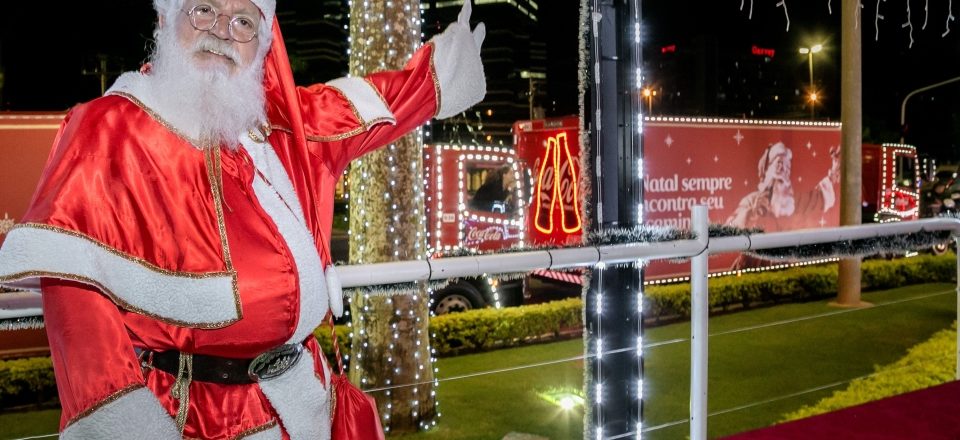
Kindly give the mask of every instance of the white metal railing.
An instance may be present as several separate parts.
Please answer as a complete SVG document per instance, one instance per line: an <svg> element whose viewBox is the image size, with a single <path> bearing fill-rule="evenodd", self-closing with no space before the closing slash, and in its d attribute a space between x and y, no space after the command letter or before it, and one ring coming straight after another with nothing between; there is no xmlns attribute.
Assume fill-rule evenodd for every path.
<svg viewBox="0 0 960 440"><path fill-rule="evenodd" d="M951 231L955 241L960 235L960 220L948 218L925 219L906 222L862 225L708 238L709 221L707 207L697 206L692 209L691 218L696 239L653 243L623 244L460 257L346 266L337 267L342 287L356 287L481 275L487 273L524 272L539 269L552 269L635 262L641 260L665 259L691 257L691 359L690 438L696 440L705 439L707 431L708 313L708 258L710 254L826 243L929 231ZM0 319L40 316L38 295L0 296ZM958 333L956 377L960 381L960 331ZM960 259L958 259L957 311L960 315Z"/></svg>
<svg viewBox="0 0 960 440"><path fill-rule="evenodd" d="M691 359L690 438L695 440L706 439L707 427L708 320L709 316L708 281L708 259L710 254L838 242L928 231L951 231L955 239L960 235L960 220L947 218L925 219L907 222L859 225L783 232L738 235L711 239L708 235L709 219L706 207L698 205L692 209L691 218L696 239L656 243L600 246L449 258L425 261L413 261L342 267L338 271L344 288L409 281L432 280L463 276L474 276L486 273L521 272L530 270L633 262L639 260L691 257ZM958 332L956 378L960 381L960 332ZM957 309L960 315L960 264L958 264Z"/></svg>

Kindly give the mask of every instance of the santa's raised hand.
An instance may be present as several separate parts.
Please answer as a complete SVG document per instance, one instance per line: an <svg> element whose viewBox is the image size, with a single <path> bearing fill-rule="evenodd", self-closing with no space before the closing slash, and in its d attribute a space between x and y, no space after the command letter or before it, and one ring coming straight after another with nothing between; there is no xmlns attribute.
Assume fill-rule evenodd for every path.
<svg viewBox="0 0 960 440"><path fill-rule="evenodd" d="M435 46L434 62L441 91L441 100L436 117L440 119L451 117L482 100L486 92L486 83L480 56L480 49L485 36L485 25L481 21L471 32L470 21L472 10L471 0L466 0L458 16L458 20L448 25L444 32L435 36L429 43Z"/></svg>

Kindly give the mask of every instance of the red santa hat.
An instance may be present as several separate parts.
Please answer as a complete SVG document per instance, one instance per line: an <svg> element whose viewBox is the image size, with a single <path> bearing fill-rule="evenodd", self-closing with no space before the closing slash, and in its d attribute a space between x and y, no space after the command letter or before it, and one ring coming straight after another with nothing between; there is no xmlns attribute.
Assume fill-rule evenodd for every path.
<svg viewBox="0 0 960 440"><path fill-rule="evenodd" d="M786 159L792 159L792 152L782 142L778 142L766 148L758 163L758 175L761 179L765 176L767 169L778 156L786 156Z"/></svg>

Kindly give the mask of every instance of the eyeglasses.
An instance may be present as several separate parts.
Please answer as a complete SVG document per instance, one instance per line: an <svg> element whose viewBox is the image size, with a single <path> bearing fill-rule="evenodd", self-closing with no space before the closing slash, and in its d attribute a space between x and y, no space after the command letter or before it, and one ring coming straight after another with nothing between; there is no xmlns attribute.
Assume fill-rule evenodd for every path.
<svg viewBox="0 0 960 440"><path fill-rule="evenodd" d="M258 21L246 15L239 15L229 16L219 13L216 8L209 4L201 3L192 8L188 11L180 10L189 17L191 25L196 29L200 31L210 31L215 28L221 16L229 18L228 29L229 36L235 41L242 43L246 43L251 41L257 37Z"/></svg>

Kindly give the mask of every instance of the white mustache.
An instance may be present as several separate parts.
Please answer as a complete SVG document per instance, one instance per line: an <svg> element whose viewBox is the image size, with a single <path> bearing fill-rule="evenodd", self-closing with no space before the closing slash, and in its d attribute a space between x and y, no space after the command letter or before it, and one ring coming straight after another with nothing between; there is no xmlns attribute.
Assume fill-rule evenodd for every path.
<svg viewBox="0 0 960 440"><path fill-rule="evenodd" d="M200 52L207 51L211 51L222 54L236 64L239 64L239 54L235 47L234 47L229 43L208 35L195 43L195 50Z"/></svg>

